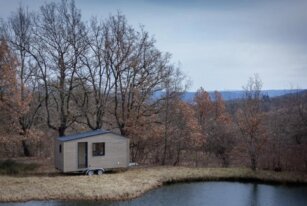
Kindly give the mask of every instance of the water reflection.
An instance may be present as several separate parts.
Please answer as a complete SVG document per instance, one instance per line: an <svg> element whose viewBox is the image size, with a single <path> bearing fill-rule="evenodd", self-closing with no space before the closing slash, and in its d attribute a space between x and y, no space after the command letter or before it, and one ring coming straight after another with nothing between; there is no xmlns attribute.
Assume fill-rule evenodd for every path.
<svg viewBox="0 0 307 206"><path fill-rule="evenodd" d="M14 203L0 204L0 206L4 205L13 206L21 205L30 206L109 206L142 206L146 205L161 206L184 206L189 205L198 206L202 205L209 206L221 206L219 205L236 206L303 206L307 206L307 187L295 187L277 186L258 184L245 183L227 182L201 182L197 183L188 183L165 186L156 190L150 192L139 198L128 201L111 202L105 201L35 201L23 203Z"/></svg>
<svg viewBox="0 0 307 206"><path fill-rule="evenodd" d="M253 184L251 188L251 195L250 199L251 203L250 205L253 206L258 206L258 184Z"/></svg>

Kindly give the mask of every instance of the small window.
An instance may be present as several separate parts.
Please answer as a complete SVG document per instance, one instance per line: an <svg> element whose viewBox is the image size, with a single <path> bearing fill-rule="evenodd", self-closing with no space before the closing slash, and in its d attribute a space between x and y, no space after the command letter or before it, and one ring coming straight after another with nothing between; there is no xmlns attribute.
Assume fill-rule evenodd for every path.
<svg viewBox="0 0 307 206"><path fill-rule="evenodd" d="M60 143L59 148L59 153L63 152L62 151L62 145Z"/></svg>
<svg viewBox="0 0 307 206"><path fill-rule="evenodd" d="M93 143L93 149L92 147L93 152L93 156L104 156L105 154L105 143Z"/></svg>

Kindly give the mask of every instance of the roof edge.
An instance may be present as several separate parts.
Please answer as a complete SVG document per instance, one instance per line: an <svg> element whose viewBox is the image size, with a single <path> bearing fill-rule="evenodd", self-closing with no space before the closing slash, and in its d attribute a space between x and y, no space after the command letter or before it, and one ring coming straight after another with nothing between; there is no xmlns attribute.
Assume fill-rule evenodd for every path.
<svg viewBox="0 0 307 206"><path fill-rule="evenodd" d="M62 142L64 142L76 140L80 139L87 138L94 136L102 135L112 133L112 132L105 130L98 129L98 130L85 131L83 132L72 134L70 135L57 137L56 139ZM119 136L121 136L120 134Z"/></svg>

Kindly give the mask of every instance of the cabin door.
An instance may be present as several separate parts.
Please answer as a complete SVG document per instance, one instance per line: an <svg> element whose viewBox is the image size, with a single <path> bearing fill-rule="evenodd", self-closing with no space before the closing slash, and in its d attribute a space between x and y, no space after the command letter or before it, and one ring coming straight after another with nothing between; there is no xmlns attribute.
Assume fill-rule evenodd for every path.
<svg viewBox="0 0 307 206"><path fill-rule="evenodd" d="M87 142L79 142L78 145L78 168L87 168L88 166L88 154L87 156L88 152L88 146Z"/></svg>

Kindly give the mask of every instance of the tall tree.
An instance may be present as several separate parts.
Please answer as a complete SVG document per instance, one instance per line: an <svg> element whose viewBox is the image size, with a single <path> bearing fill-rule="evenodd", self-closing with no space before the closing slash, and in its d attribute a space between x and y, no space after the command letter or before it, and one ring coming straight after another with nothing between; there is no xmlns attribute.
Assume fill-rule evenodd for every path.
<svg viewBox="0 0 307 206"><path fill-rule="evenodd" d="M246 143L246 147L249 157L250 161L251 169L256 170L259 156L260 152L265 140L266 134L265 128L263 126L263 122L264 114L262 111L261 102L262 104L262 93L261 95L262 82L256 73L254 76L250 78L247 84L242 88L245 90L243 103L241 107L238 111L236 116L237 118L237 124L245 143Z"/></svg>
<svg viewBox="0 0 307 206"><path fill-rule="evenodd" d="M192 106L186 103L181 100L175 102L174 109L170 109L173 112L172 133L171 143L173 152L172 157L173 155L173 165L177 165L181 163L182 157L183 152L189 153L202 144L202 140L200 134L199 126L195 117L195 114Z"/></svg>
<svg viewBox="0 0 307 206"><path fill-rule="evenodd" d="M194 110L196 111L199 127L200 125L203 142L202 149L208 152L213 154L222 161L222 166L226 167L229 165L230 157L230 153L234 146L234 138L232 132L232 128L230 116L226 111L225 104L221 95L218 91L214 92L213 101L208 93L201 87L196 94L194 101Z"/></svg>
<svg viewBox="0 0 307 206"><path fill-rule="evenodd" d="M132 26L128 25L125 16L118 14L116 16L112 16L104 23L105 47L105 66L110 69L111 78L114 83L112 90L114 96L112 101L114 105L112 113L115 118L116 124L122 135L129 136L129 130L131 122L139 122L145 116L150 116L157 113L156 106L161 100L153 98L155 94L163 89L164 80L173 74L173 69L170 63L170 55L161 53L154 45L155 41L149 35L142 27L136 31Z"/></svg>
<svg viewBox="0 0 307 206"><path fill-rule="evenodd" d="M206 133L207 132L206 129L207 123L212 112L213 108L211 98L208 92L206 91L201 87L202 88L198 89L194 98L195 108L198 121L199 125L201 126L202 132L205 138L207 136Z"/></svg>
<svg viewBox="0 0 307 206"><path fill-rule="evenodd" d="M107 47L106 49L108 27L105 26L103 21L98 22L97 18L93 18L90 23L90 26L87 28L88 32L88 37L86 42L88 45L88 52L82 55L80 58L83 65L83 70L79 74L82 85L81 91L82 95L75 95L75 99L77 104L82 112L82 118L85 117L85 123L89 128L94 129L99 129L103 127L106 122L110 125L110 121L105 117L110 109L112 88L114 88L114 79L111 78L111 70L109 65L107 61Z"/></svg>
<svg viewBox="0 0 307 206"><path fill-rule="evenodd" d="M19 7L16 13L13 13L8 20L4 27L5 28L4 35L7 40L9 45L11 49L14 53L18 62L16 69L17 78L20 85L20 96L22 102L28 106L29 110L19 118L19 122L21 126L23 135L27 136L30 129L31 129L39 110L42 105L42 101L39 97L38 90L38 77L37 68L32 57L30 53L30 48L32 43L33 19L33 14L23 7Z"/></svg>
<svg viewBox="0 0 307 206"><path fill-rule="evenodd" d="M17 60L10 50L6 41L2 39L0 42L0 105L1 119L0 117L1 123L1 128L6 132L17 130L17 132L20 128L18 123L18 119L21 115L23 111L23 105L21 101L19 92L18 87L19 87L17 79L17 73L16 69L17 65Z"/></svg>
<svg viewBox="0 0 307 206"><path fill-rule="evenodd" d="M172 125L176 119L175 117L175 113L172 112L172 109L175 109L176 102L180 101L183 93L187 86L188 85L184 85L184 81L185 77L178 68L176 69L169 67L170 75L163 80L163 84L164 92L159 100L161 101L160 108L161 108L160 117L162 126L163 136L163 144L162 153L161 164L164 165L167 163L167 159L170 154L171 139L173 134L172 131Z"/></svg>
<svg viewBox="0 0 307 206"><path fill-rule="evenodd" d="M73 92L79 85L75 79L78 79L78 73L81 67L80 57L86 52L87 47L85 26L81 19L81 14L80 10L76 8L74 1L69 1L63 0L57 4L53 2L44 4L41 8L39 15L37 15L34 21L35 30L33 32L33 37L35 44L32 49L31 53L35 59L40 70L40 75L43 86L45 90L45 105L47 117L47 123L50 128L57 130L60 136L65 135L65 131L74 123L80 114L72 102Z"/></svg>

